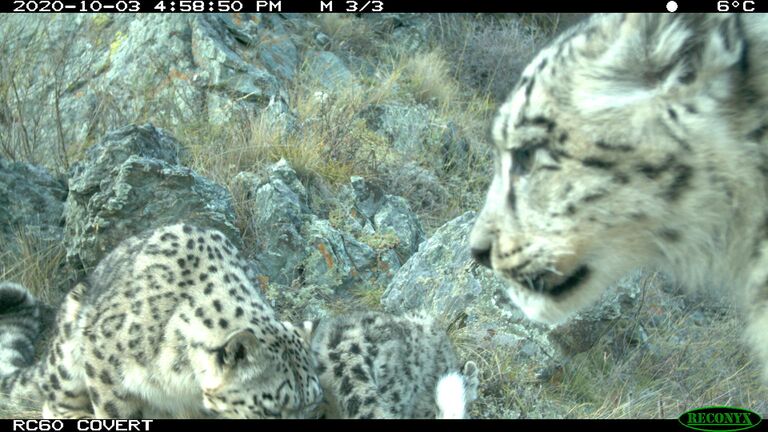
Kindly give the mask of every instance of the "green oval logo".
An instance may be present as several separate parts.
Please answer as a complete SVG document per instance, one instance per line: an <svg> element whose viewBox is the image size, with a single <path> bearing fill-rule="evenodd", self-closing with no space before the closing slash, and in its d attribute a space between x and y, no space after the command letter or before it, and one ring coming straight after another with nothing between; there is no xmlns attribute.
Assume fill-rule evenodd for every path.
<svg viewBox="0 0 768 432"><path fill-rule="evenodd" d="M691 429L710 432L733 431L739 431L749 429L758 425L762 419L757 413L746 409L734 407L720 406L709 406L694 409L684 412L678 419L681 424Z"/></svg>

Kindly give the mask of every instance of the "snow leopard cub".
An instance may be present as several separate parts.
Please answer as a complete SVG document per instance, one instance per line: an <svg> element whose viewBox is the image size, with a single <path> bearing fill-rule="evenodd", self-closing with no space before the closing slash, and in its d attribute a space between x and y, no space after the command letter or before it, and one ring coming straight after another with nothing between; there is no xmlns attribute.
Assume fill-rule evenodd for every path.
<svg viewBox="0 0 768 432"><path fill-rule="evenodd" d="M422 315L398 316L375 312L359 312L350 315L320 320L317 324L305 322L305 330L311 332L311 344L324 394L324 403L319 411L319 416L328 418L465 418L467 404L476 398L478 385L478 369L474 362L469 361L462 368L447 336L432 319Z"/></svg>
<svg viewBox="0 0 768 432"><path fill-rule="evenodd" d="M95 416L100 418L193 417L261 418L266 417L303 417L314 410L323 397L307 343L293 326L279 321L252 281L248 266L233 244L219 231L179 224L148 231L126 240L102 260L88 280L74 287L62 304L51 346L40 362L31 364L28 345L36 330L18 319L23 310L33 308L36 302L21 286L7 285L0 286L0 354L0 390L11 400L22 398L37 400L44 417L78 418Z"/></svg>

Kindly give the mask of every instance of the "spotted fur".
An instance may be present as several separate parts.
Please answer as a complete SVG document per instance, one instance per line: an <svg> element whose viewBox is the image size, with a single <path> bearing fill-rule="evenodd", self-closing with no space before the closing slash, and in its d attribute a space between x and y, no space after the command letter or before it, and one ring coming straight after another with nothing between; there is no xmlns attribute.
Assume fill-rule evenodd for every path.
<svg viewBox="0 0 768 432"><path fill-rule="evenodd" d="M478 370L474 362L467 362L462 370L447 336L432 319L419 315L396 316L375 312L361 312L341 317L321 320L312 334L312 349L317 361L318 371L325 398L319 414L326 418L462 418L466 416L466 405L477 397ZM437 382L445 382L441 388Z"/></svg>
<svg viewBox="0 0 768 432"><path fill-rule="evenodd" d="M37 392L41 396L43 417L51 418L94 417L103 418L181 417L219 417L236 418L303 417L314 410L322 396L308 345L299 331L289 324L280 322L249 277L248 266L233 244L221 232L180 224L149 231L124 241L100 263L87 281L76 286L68 295L59 312L56 331L48 351L41 361L14 373L19 377L2 388L13 397L24 389ZM0 289L0 299L9 298Z"/></svg>
<svg viewBox="0 0 768 432"><path fill-rule="evenodd" d="M40 332L40 304L25 288L18 284L9 282L0 282L0 393L5 393L15 400L17 405L24 407L33 406L40 398L40 394L35 389L24 385L33 378L26 368L33 363L35 351L35 342ZM17 381L23 385L16 385Z"/></svg>
<svg viewBox="0 0 768 432"><path fill-rule="evenodd" d="M747 337L759 356L768 365L768 155L768 15L598 15L561 36L532 61L496 117L492 129L496 153L495 174L470 240L474 256L508 281L508 288L499 294L499 301L517 305L533 320L556 323L594 302L608 285L632 268L651 265L665 270L690 287L710 286L722 290L746 308L748 319Z"/></svg>

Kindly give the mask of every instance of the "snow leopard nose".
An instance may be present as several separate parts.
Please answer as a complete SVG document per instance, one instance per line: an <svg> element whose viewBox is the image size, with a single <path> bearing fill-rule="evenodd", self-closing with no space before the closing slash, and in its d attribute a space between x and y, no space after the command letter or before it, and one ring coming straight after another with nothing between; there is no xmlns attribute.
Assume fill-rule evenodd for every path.
<svg viewBox="0 0 768 432"><path fill-rule="evenodd" d="M490 248L486 249L476 248L471 248L471 254L474 260L480 264L488 268L491 268L491 252Z"/></svg>

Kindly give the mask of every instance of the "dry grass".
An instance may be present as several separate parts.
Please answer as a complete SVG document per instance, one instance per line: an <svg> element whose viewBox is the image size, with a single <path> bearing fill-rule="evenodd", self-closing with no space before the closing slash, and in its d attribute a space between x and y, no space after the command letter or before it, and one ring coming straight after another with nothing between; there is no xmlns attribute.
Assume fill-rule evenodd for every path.
<svg viewBox="0 0 768 432"><path fill-rule="evenodd" d="M477 167L491 167L490 147L487 142L488 127L496 109L496 104L490 95L478 92L456 80L445 50L437 48L416 54L398 52L392 49L390 55L381 61L377 75L376 88L369 93L387 95L387 99L378 99L375 103L385 103L390 100L406 100L426 105L434 115L435 122L430 125L432 135L426 140L424 151L415 154L401 155L397 165L408 159L433 172L444 187L450 192L447 200L417 212L429 232L468 209L477 208L480 204L489 180L485 170ZM445 153L441 135L449 121L458 129L462 137L467 140L469 147L466 154ZM418 188L409 191L407 185L401 184L397 192L416 204L421 200L419 196L423 191Z"/></svg>
<svg viewBox="0 0 768 432"><path fill-rule="evenodd" d="M724 405L744 407L766 413L767 388L759 386L760 376L757 366L749 360L749 355L737 336L743 327L741 320L730 311L728 316L702 327L692 326L688 316L671 318L648 336L656 352L642 350L634 352L617 362L612 360L610 354L597 348L580 356L565 371L564 386L569 392L581 395L585 401L582 413L597 418L675 418L688 409L711 405ZM691 333L681 336L679 329L690 329Z"/></svg>
<svg viewBox="0 0 768 432"><path fill-rule="evenodd" d="M351 293L353 297L353 300L344 305L344 311L346 312L358 310L366 310L379 311L382 309L381 298L386 288L384 285L362 285L351 288Z"/></svg>
<svg viewBox="0 0 768 432"><path fill-rule="evenodd" d="M319 26L321 31L330 37L331 41L331 49L336 50L347 50L359 55L372 55L376 52L378 48L377 44L371 42L374 36L373 30L366 19L350 14L325 13L316 15L316 21Z"/></svg>
<svg viewBox="0 0 768 432"><path fill-rule="evenodd" d="M417 102L442 107L452 105L457 95L458 83L454 80L449 63L440 51L432 51L424 53L405 57L403 67L410 92Z"/></svg>
<svg viewBox="0 0 768 432"><path fill-rule="evenodd" d="M353 88L331 94L318 90L320 86L311 84L312 78L303 73L291 94L292 113L286 115L291 123L287 128L268 113L261 113L254 117L245 112L230 123L218 126L207 124L191 125L174 129L182 141L186 141L190 150L189 165L213 179L227 184L234 175L242 171L258 172L266 166L285 158L302 178L308 181L321 180L333 185L347 182L352 174L375 178L377 168L389 155L384 138L370 131L360 115L365 108L382 99L385 92L378 86L360 89ZM221 146L210 143L226 143L222 152ZM383 86L391 85L384 81Z"/></svg>
<svg viewBox="0 0 768 432"><path fill-rule="evenodd" d="M16 229L10 242L0 252L0 281L14 281L29 289L31 293L45 304L50 305L57 305L63 297L66 286L66 282L62 280L62 269L65 257L65 250L63 244L59 241L46 240L38 234L22 229ZM40 418L41 413L0 398L0 418ZM42 346L46 343L45 332L38 344L38 354L43 351ZM49 317L44 317L43 321L47 322Z"/></svg>
<svg viewBox="0 0 768 432"><path fill-rule="evenodd" d="M563 365L553 369L543 378L538 374L545 365L536 360L519 356L515 349L499 346L491 329L486 337L466 328L459 328L449 333L463 359L477 362L482 373L480 399L472 408L472 415L479 418L535 418L544 417L567 418L676 418L688 409L710 405L721 405L743 407L764 415L768 412L768 387L761 383L760 370L740 338L743 327L742 317L730 307L715 307L710 299L700 304L690 301L680 303L661 291L656 275L651 273L645 281L646 295L637 306L636 315L622 317L590 348L569 358L562 356ZM647 338L639 343L626 336L635 334L636 326L641 326ZM491 315L474 318L488 323L490 328L498 328L497 316ZM659 309L660 299L664 299L665 309Z"/></svg>
<svg viewBox="0 0 768 432"><path fill-rule="evenodd" d="M489 95L498 102L503 100L516 81L526 65L539 49L555 35L583 17L575 14L527 14L505 15L495 14L489 15L439 14L433 17L433 44L451 53L451 67L457 80L483 94Z"/></svg>
<svg viewBox="0 0 768 432"><path fill-rule="evenodd" d="M56 304L62 295L52 283L61 279L61 270L65 257L65 250L62 242L46 240L39 235L23 229L15 229L12 245L7 245L0 254L0 280L8 280L17 282L24 286L38 298L48 304Z"/></svg>

